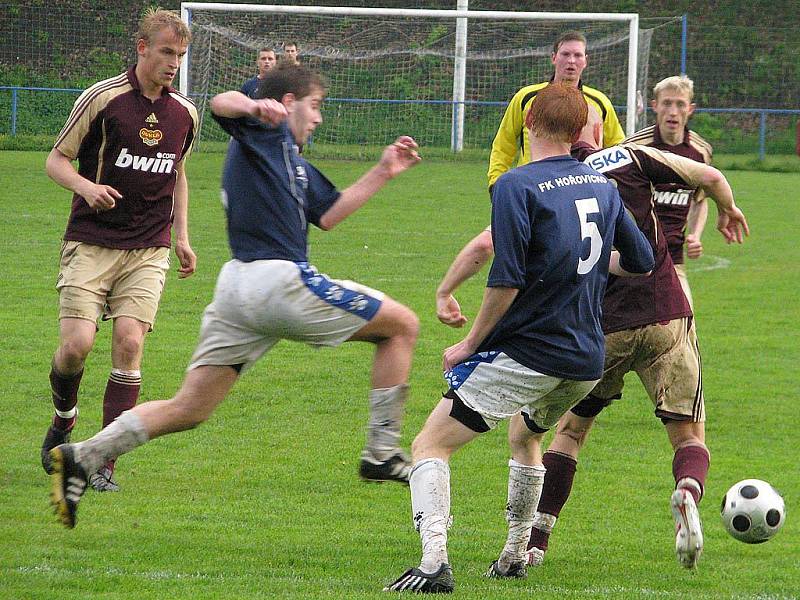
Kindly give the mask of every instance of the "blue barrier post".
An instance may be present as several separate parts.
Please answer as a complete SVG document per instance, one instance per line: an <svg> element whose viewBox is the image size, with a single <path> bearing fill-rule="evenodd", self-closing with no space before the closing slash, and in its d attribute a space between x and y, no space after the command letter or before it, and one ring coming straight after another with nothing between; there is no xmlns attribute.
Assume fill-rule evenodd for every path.
<svg viewBox="0 0 800 600"><path fill-rule="evenodd" d="M686 76L687 70L687 37L688 23L687 14L683 14L681 20L682 25L681 40L681 74Z"/></svg>
<svg viewBox="0 0 800 600"><path fill-rule="evenodd" d="M766 112L762 111L760 114L759 146L759 158L761 161L765 160L765 146L766 124Z"/></svg>
<svg viewBox="0 0 800 600"><path fill-rule="evenodd" d="M11 119L11 135L12 137L16 135L17 106L18 92L17 88L13 88L12 91Z"/></svg>

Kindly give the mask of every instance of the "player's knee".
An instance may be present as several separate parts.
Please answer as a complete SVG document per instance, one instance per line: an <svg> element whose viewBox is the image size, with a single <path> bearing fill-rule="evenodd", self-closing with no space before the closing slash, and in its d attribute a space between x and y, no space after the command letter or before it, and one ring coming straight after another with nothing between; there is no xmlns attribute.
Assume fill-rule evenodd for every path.
<svg viewBox="0 0 800 600"><path fill-rule="evenodd" d="M589 418L579 417L568 411L559 421L556 432L556 436L563 436L569 438L579 449L583 446L587 438L593 422L594 418Z"/></svg>
<svg viewBox="0 0 800 600"><path fill-rule="evenodd" d="M395 318L397 325L397 335L406 339L413 344L418 337L420 325L419 317L409 308L403 305L398 303L395 310Z"/></svg>
<svg viewBox="0 0 800 600"><path fill-rule="evenodd" d="M81 367L92 348L92 341L81 338L73 338L62 341L58 352L60 365L71 372Z"/></svg>
<svg viewBox="0 0 800 600"><path fill-rule="evenodd" d="M131 360L139 356L141 352L144 340L143 336L135 332L128 332L114 338L115 354L117 354Z"/></svg>

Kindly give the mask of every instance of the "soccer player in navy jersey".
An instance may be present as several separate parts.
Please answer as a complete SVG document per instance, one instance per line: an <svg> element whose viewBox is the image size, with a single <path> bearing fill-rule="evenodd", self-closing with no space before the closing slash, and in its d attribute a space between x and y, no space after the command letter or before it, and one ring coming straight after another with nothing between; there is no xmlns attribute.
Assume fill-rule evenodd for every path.
<svg viewBox="0 0 800 600"><path fill-rule="evenodd" d="M191 38L187 25L173 12L153 8L143 15L136 38L137 63L126 72L95 84L80 94L46 161L47 176L73 193L71 212L63 240L58 278L60 338L49 375L55 413L40 450L43 469L50 472L49 450L68 441L78 415L78 392L86 358L94 345L99 319L112 320L111 369L103 401L103 427L136 403L140 392L142 355L145 335L152 330L170 261L171 230L174 230L174 249L180 263L178 277L189 277L195 270L196 258L189 241L188 214L188 186L184 168L197 131L198 117L194 104L171 86ZM120 489L113 477L113 460L90 472L90 483L97 491L115 491Z"/></svg>
<svg viewBox="0 0 800 600"><path fill-rule="evenodd" d="M528 564L542 564L551 532L571 490L577 467L578 455L598 414L622 395L625 374L635 370L655 407L655 416L661 420L673 449L672 469L675 485L670 502L676 526L675 551L680 564L687 568L695 567L703 548L702 526L697 505L702 498L710 457L705 441L705 413L700 356L692 311L675 270L661 221L655 216L651 196L653 187L675 185L690 189L699 188L713 198L718 208L717 228L728 243L742 243L749 230L745 217L736 205L729 183L719 171L704 163L649 147L626 144L599 151L596 140L600 130L595 126L595 140L588 138L573 146L573 155L615 181L625 204L654 247L656 265L651 276L639 280L610 278L603 304L603 329L606 336L606 352L603 378L590 394L562 417L543 460L547 470L528 549ZM510 445L525 441L515 439L515 432L524 430L518 416L509 429Z"/></svg>
<svg viewBox="0 0 800 600"><path fill-rule="evenodd" d="M357 210L387 182L420 161L415 140L403 135L385 149L378 163L342 193L298 153L297 149L322 121L321 109L325 88L320 77L304 67L286 63L273 68L262 81L257 100L233 90L213 97L209 106L217 123L232 136L222 176L222 196L233 259L224 265L218 277L214 298L203 315L200 338L181 388L171 400L144 403L124 413L98 435L81 443L58 446L51 453L54 467L52 500L63 524L74 527L76 512L89 473L101 464L156 437L195 427L207 419L241 375L282 338L318 346L335 346L349 340L375 343L367 443L360 461L360 474L364 479L408 482L410 462L398 445L409 372L419 321L410 309L375 290L348 280L332 280L308 263L308 228L311 223L327 231Z"/></svg>
<svg viewBox="0 0 800 600"><path fill-rule="evenodd" d="M273 49L265 47L260 49L257 60L257 65L258 71L257 75L249 79L244 82L240 91L249 97L253 98L258 90L259 85L269 70L274 67L277 61L276 53Z"/></svg>
<svg viewBox="0 0 800 600"><path fill-rule="evenodd" d="M645 274L654 266L650 245L625 211L615 187L607 179L569 156L570 146L586 123L587 104L579 89L563 84L554 84L541 91L528 116L532 161L501 176L492 190L492 225L496 252L479 314L465 339L444 351L443 368L450 387L412 444L414 465L410 480L413 522L421 537L423 553L419 567L408 570L384 590L441 593L453 591L454 583L446 546L450 512L450 483L449 458L455 451L523 408L529 412L527 422L535 442L528 457L514 456L509 463L508 538L499 559L492 564L487 575L495 577L525 576L525 550L544 472L537 447L542 435L561 415L593 388L602 373L604 347L599 312L610 267L619 274ZM622 254L612 256L612 243Z"/></svg>

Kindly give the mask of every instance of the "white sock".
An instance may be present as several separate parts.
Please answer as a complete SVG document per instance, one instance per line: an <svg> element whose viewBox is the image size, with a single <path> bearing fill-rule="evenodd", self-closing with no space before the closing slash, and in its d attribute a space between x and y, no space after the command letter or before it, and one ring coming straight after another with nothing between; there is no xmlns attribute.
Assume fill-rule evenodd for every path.
<svg viewBox="0 0 800 600"><path fill-rule="evenodd" d="M528 466L511 459L509 463L508 498L506 509L506 519L509 527L507 539L497 565L505 572L513 563L523 562L536 510L541 493L546 470L543 465Z"/></svg>
<svg viewBox="0 0 800 600"><path fill-rule="evenodd" d="M111 423L91 438L79 443L75 444L75 459L89 476L107 462L149 441L149 436L140 418L131 411L125 411Z"/></svg>
<svg viewBox="0 0 800 600"><path fill-rule="evenodd" d="M401 384L387 388L378 388L370 390L369 397L370 412L366 447L373 457L382 461L388 459L398 451L404 406L408 393L408 384Z"/></svg>
<svg viewBox="0 0 800 600"><path fill-rule="evenodd" d="M413 519L415 528L420 534L423 553L419 569L427 573L435 573L442 563L448 563L447 546L447 530L450 524L450 472L448 464L441 459L431 458L422 460L415 465L411 473L410 480Z"/></svg>

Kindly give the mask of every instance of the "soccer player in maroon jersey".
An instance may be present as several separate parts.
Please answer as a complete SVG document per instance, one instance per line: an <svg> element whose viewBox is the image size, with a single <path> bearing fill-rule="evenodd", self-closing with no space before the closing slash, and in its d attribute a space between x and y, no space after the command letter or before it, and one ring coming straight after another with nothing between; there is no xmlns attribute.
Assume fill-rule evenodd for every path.
<svg viewBox="0 0 800 600"><path fill-rule="evenodd" d="M693 103L693 81L685 76L673 76L661 80L654 88L654 98L650 104L656 115L656 123L637 132L625 141L650 146L707 164L711 163L713 150L711 145L698 134L688 128L688 122L697 106ZM701 239L708 213L708 203L704 201L704 193L697 188L689 189L679 184L670 183L654 186L653 197L657 215L662 224L672 258L685 293L691 305L692 299L684 264L684 245L688 259L696 259L703 255Z"/></svg>
<svg viewBox="0 0 800 600"><path fill-rule="evenodd" d="M603 327L606 339L606 354L603 378L591 393L561 418L553 440L543 458L547 471L529 543L528 565L542 564L552 529L570 493L577 466L577 457L598 414L616 399L621 399L625 373L635 371L655 406L655 414L662 422L674 451L672 469L676 487L671 497L671 508L676 524L675 551L680 564L687 568L694 568L703 548L702 527L697 506L702 496L710 458L705 442L705 416L700 357L691 309L674 268L660 221L654 216L651 199L651 186L673 184L692 189L701 188L715 200L719 213L717 228L729 243L740 243L749 231L745 217L735 204L730 186L719 171L703 163L648 147L626 144L595 152L598 145L583 142L573 147L573 155L616 181L624 203L653 244L656 257L656 266L651 276L639 281L612 278L607 288L603 308ZM525 426L518 416L509 429L511 448L526 441L516 434Z"/></svg>
<svg viewBox="0 0 800 600"><path fill-rule="evenodd" d="M137 63L122 74L94 84L79 96L46 161L46 172L51 179L73 193L71 213L63 239L58 279L60 339L51 364L50 378L55 414L42 445L41 457L44 470L51 472L49 450L68 441L77 418L78 391L86 358L93 346L99 318L113 321L111 369L103 401L103 427L137 403L141 381L140 368L145 334L152 328L170 262L171 230L175 233L175 253L180 263L179 278L191 276L197 261L188 239L188 188L184 167L197 131L198 118L194 103L171 87L190 40L190 29L172 12L150 8L141 19L136 38ZM113 478L114 462L110 462L91 475L91 485L100 492L120 489Z"/></svg>

